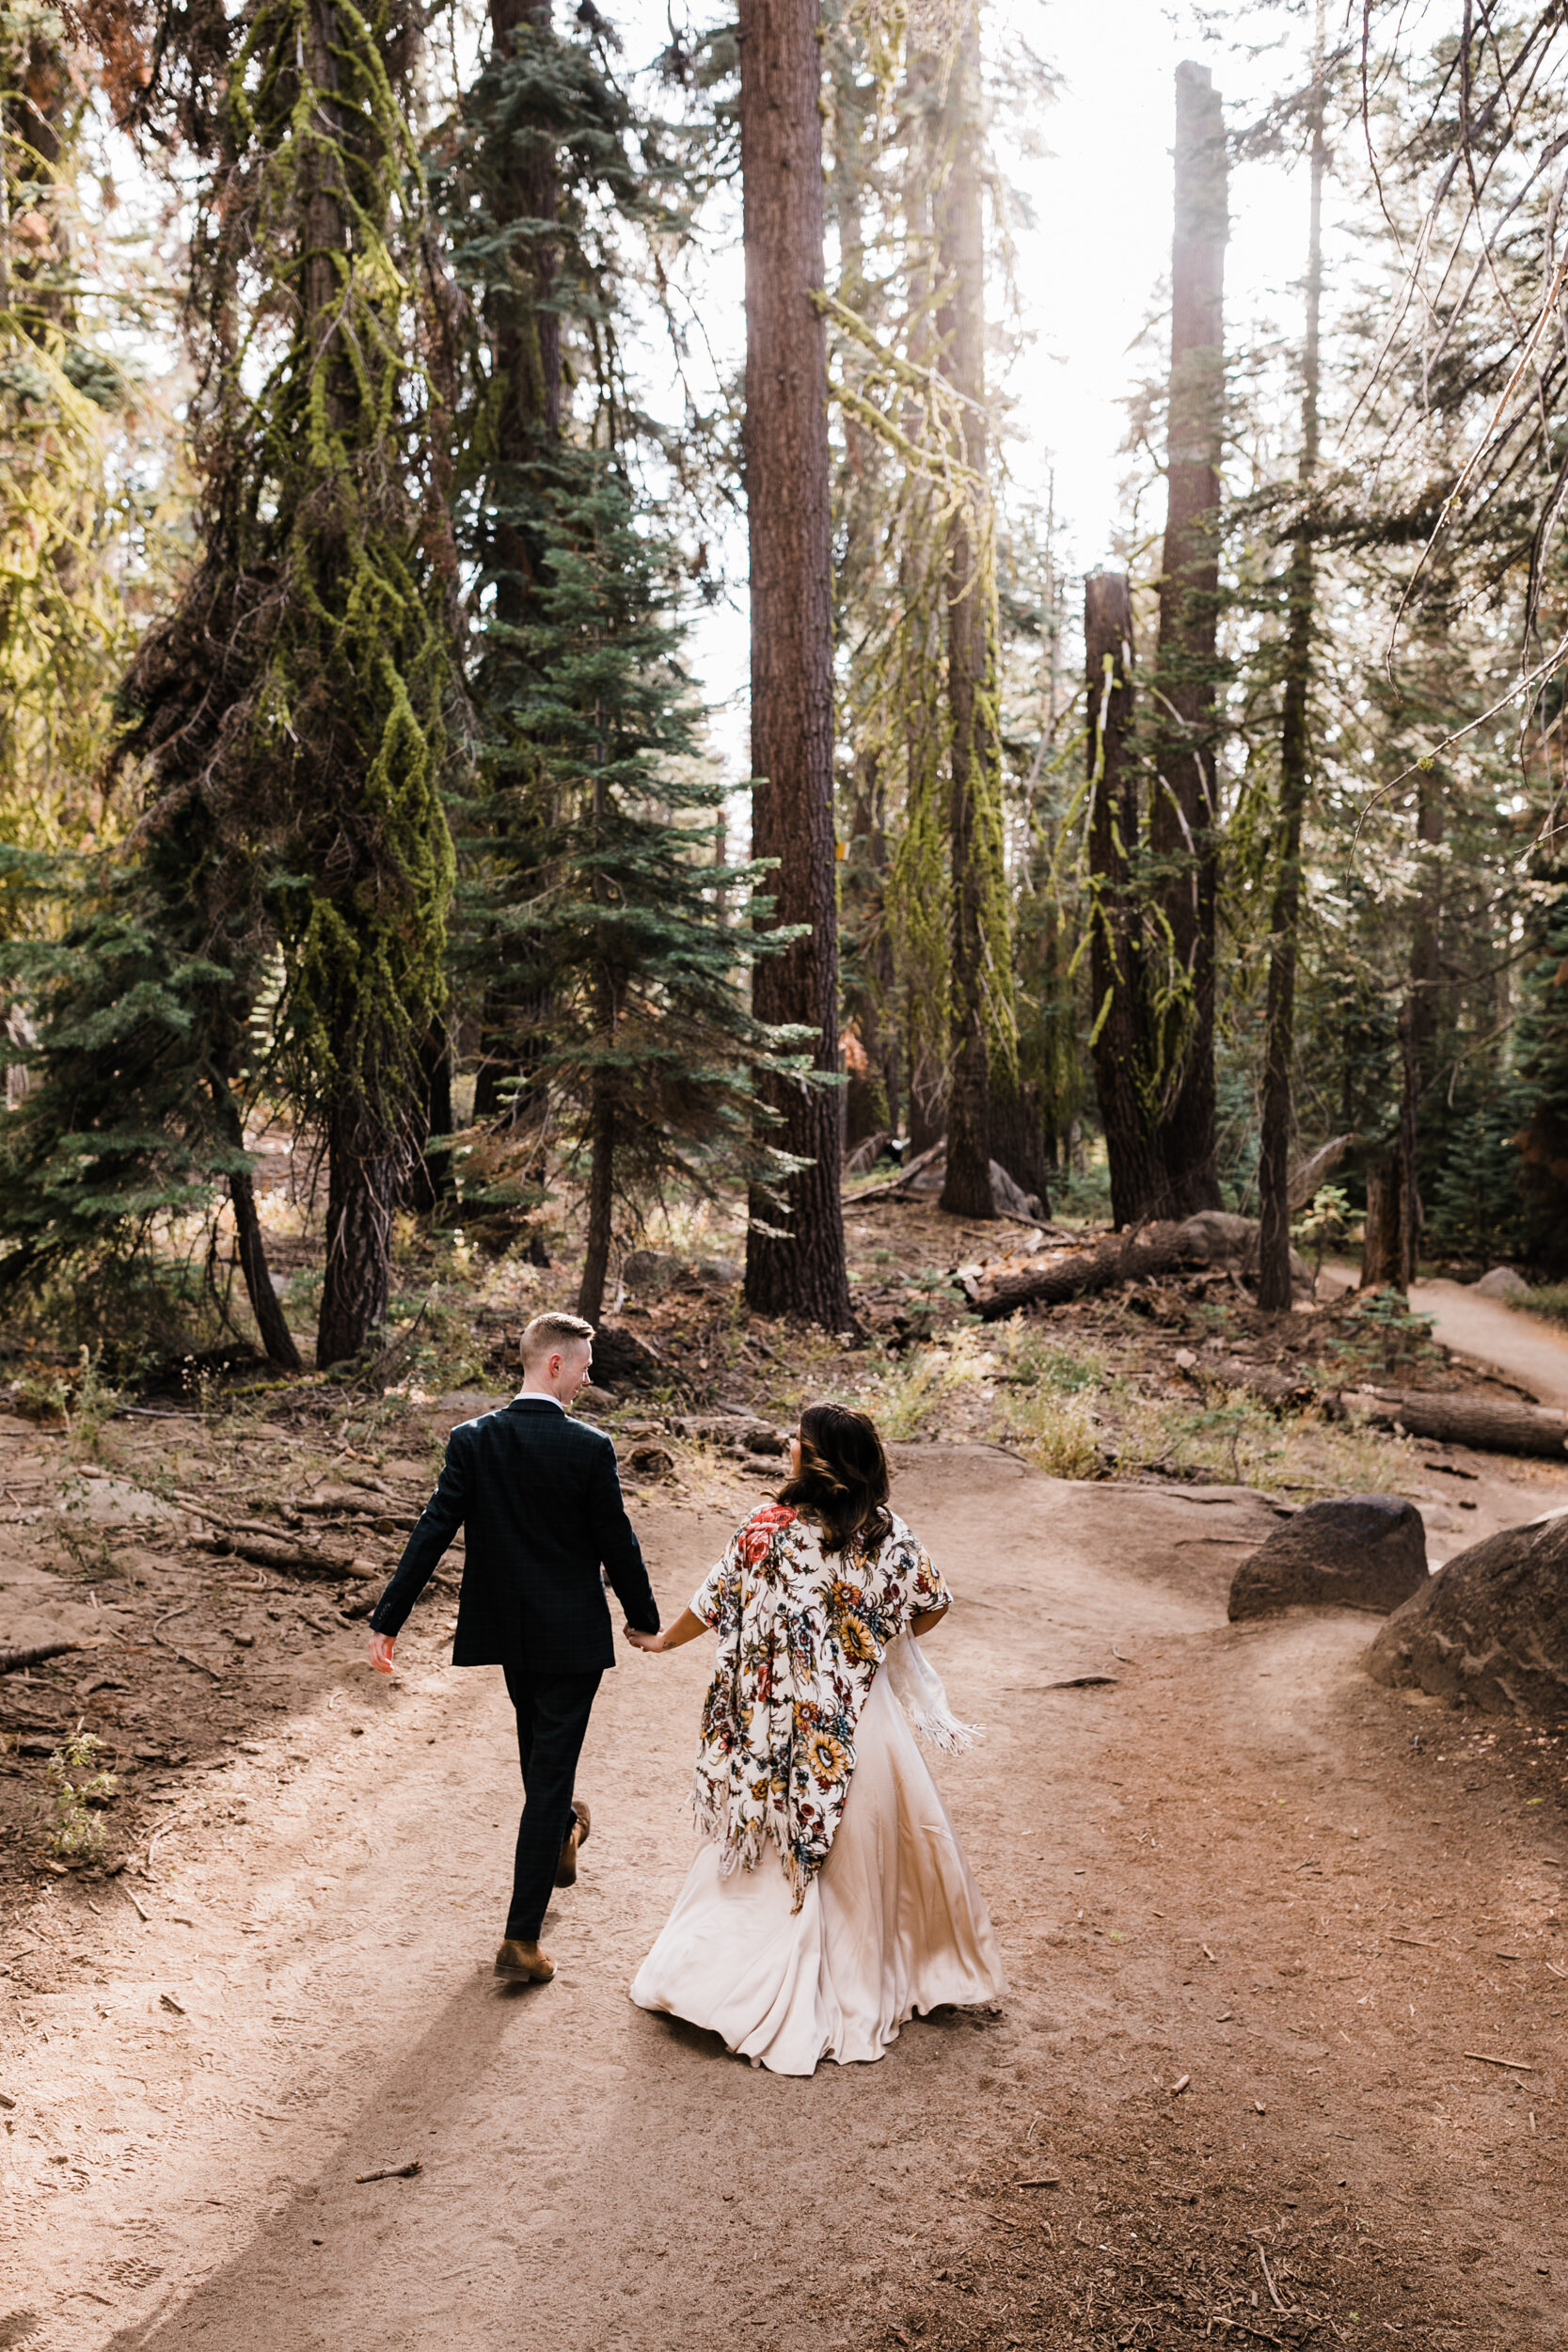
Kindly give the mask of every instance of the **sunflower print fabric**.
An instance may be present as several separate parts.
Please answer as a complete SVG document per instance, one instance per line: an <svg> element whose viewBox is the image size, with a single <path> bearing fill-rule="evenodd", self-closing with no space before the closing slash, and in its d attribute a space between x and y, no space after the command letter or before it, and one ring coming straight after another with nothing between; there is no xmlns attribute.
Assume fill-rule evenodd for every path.
<svg viewBox="0 0 1568 2352"><path fill-rule="evenodd" d="M855 1725L888 1645L914 1614L945 1606L951 1597L928 1555L899 1518L880 1545L825 1557L815 1527L789 1506L769 1502L743 1523L690 1603L691 1610L720 1635L715 1670L704 1706L693 1805L701 1831L723 1848L722 1869L753 1868L769 1843L782 1859L797 1909L830 1851L855 1765Z"/></svg>

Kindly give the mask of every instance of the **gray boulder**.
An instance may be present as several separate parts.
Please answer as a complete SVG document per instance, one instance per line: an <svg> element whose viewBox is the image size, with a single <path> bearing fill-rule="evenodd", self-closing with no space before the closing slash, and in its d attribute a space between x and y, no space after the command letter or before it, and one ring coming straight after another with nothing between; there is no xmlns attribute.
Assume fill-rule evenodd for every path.
<svg viewBox="0 0 1568 2352"><path fill-rule="evenodd" d="M997 1214L1022 1221L1040 1223L1045 1220L1046 1212L1039 1197L1024 1192L1005 1168L993 1159L990 1164L993 1203Z"/></svg>
<svg viewBox="0 0 1568 2352"><path fill-rule="evenodd" d="M695 1278L707 1288L728 1288L739 1283L745 1269L738 1261L723 1257L712 1257L697 1260L694 1270Z"/></svg>
<svg viewBox="0 0 1568 2352"><path fill-rule="evenodd" d="M622 1278L627 1292L637 1296L658 1295L674 1279L680 1269L681 1262L673 1253L648 1249L638 1249L628 1253L623 1262Z"/></svg>
<svg viewBox="0 0 1568 2352"><path fill-rule="evenodd" d="M1037 1196L1028 1194L994 1158L989 1163L993 1204L996 1215L1037 1223L1046 1222L1047 1211ZM940 1195L946 1180L946 1147L943 1141L908 1164L903 1181L905 1190L923 1195Z"/></svg>
<svg viewBox="0 0 1568 2352"><path fill-rule="evenodd" d="M1224 1211L1208 1211L1194 1215L1183 1221L1177 1235L1184 1254L1196 1263L1241 1265L1257 1258L1259 1230L1257 1220Z"/></svg>
<svg viewBox="0 0 1568 2352"><path fill-rule="evenodd" d="M637 1298L657 1295L675 1285L706 1288L727 1288L739 1281L743 1270L738 1262L722 1256L691 1260L673 1253L648 1249L629 1251L623 1263L622 1278L627 1294Z"/></svg>
<svg viewBox="0 0 1568 2352"><path fill-rule="evenodd" d="M1508 1300L1531 1295L1531 1285L1511 1266L1499 1266L1492 1269L1474 1285L1476 1295L1496 1299Z"/></svg>
<svg viewBox="0 0 1568 2352"><path fill-rule="evenodd" d="M1380 1629L1366 1663L1373 1678L1391 1687L1415 1688L1493 1713L1513 1712L1560 1723L1568 1711L1568 1514L1501 1531L1453 1558Z"/></svg>
<svg viewBox="0 0 1568 2352"><path fill-rule="evenodd" d="M1244 1276L1256 1276L1259 1264L1260 1227L1258 1220L1232 1213L1207 1210L1183 1220L1176 1236L1183 1256L1194 1263L1233 1266ZM1302 1257L1292 1248L1290 1257L1292 1289L1298 1295L1311 1293L1312 1278Z"/></svg>
<svg viewBox="0 0 1568 2352"><path fill-rule="evenodd" d="M1292 1606L1354 1608L1386 1614L1398 1609L1428 1583L1424 1526L1419 1511L1401 1497L1369 1495L1325 1501L1301 1509L1238 1568L1229 1592L1228 1615L1232 1622L1261 1616Z"/></svg>

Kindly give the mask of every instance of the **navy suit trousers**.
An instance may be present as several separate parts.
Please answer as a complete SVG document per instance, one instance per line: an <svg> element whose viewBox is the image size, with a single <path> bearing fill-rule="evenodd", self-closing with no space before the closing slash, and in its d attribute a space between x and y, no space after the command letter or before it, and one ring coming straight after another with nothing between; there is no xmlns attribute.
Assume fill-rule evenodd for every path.
<svg viewBox="0 0 1568 2352"><path fill-rule="evenodd" d="M504 1670L508 1692L515 1710L525 1801L516 1841L513 1895L504 1934L510 1939L536 1942L548 1905L562 1845L575 1821L572 1804L576 1770L602 1670L580 1673L533 1673L521 1664L506 1663Z"/></svg>

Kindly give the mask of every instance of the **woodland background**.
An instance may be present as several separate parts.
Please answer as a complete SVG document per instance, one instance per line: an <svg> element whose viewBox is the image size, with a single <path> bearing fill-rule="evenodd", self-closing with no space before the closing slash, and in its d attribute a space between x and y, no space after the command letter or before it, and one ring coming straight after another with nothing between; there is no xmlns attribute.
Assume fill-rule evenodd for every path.
<svg viewBox="0 0 1568 2352"><path fill-rule="evenodd" d="M1259 1304L1290 1305L1289 1241L1363 1245L1365 1282L1407 1288L1422 1260L1568 1275L1568 910L1560 849L1567 142L1562 9L1251 8L1207 20L1206 62L1175 77L1171 301L1140 347L1113 564L1082 578L1012 459L1031 432L1013 159L1073 98L1002 8L747 0L737 21L674 21L657 58L633 57L594 3L436 9L337 0L90 2L0 13L0 952L10 1044L0 1152L0 1285L14 1343L85 1348L114 1375L239 1348L295 1372L307 1315L320 1367L386 1364L468 1256L558 1270L591 1316L624 1295L629 1251L731 1232L751 1310L855 1330L840 1187L930 1152L949 1214L1132 1227L1220 1208L1259 1218ZM1261 342L1225 330L1230 169L1262 157L1303 177L1297 314ZM725 774L689 647L745 532L752 632L750 788ZM743 221L747 365L733 381L702 367L704 256ZM1242 60L1273 98L1227 107L1226 62Z"/></svg>

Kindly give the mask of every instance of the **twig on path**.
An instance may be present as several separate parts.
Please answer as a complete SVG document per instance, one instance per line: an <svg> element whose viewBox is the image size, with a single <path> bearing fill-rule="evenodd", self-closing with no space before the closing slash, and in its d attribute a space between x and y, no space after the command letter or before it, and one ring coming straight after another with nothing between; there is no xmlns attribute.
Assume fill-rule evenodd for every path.
<svg viewBox="0 0 1568 2352"><path fill-rule="evenodd" d="M1086 1674L1080 1676L1052 1682L1040 1687L1049 1690L1069 1690L1107 1686L1119 1688L1119 1678L1099 1674Z"/></svg>
<svg viewBox="0 0 1568 2352"><path fill-rule="evenodd" d="M1061 2177L1058 2173L1021 2179L1014 2184L1017 2187L1023 2188L1053 2187L1061 2185Z"/></svg>
<svg viewBox="0 0 1568 2352"><path fill-rule="evenodd" d="M203 1661L185 1652L174 1643L166 1639L161 1628L197 1606L197 1601L193 1599L167 1613L154 1623L152 1632L153 1640L168 1649L176 1658L208 1676L221 1685L223 1677L219 1672Z"/></svg>
<svg viewBox="0 0 1568 2352"><path fill-rule="evenodd" d="M306 1626L323 1636L330 1636L342 1629L342 1625L329 1625L315 1617L303 1609L296 1606L294 1613Z"/></svg>
<svg viewBox="0 0 1568 2352"><path fill-rule="evenodd" d="M1183 2073L1171 2087L1171 2095L1175 2096L1189 2089L1191 2078L1189 2074Z"/></svg>
<svg viewBox="0 0 1568 2352"><path fill-rule="evenodd" d="M150 1876L153 1856L159 1841L176 1828L184 1825L184 1816L175 1815L160 1825L150 1839L146 1866L147 1874Z"/></svg>
<svg viewBox="0 0 1568 2352"><path fill-rule="evenodd" d="M1122 1663L1133 1664L1137 1663L1119 1651L1113 1644L1111 1647L1111 1655Z"/></svg>
<svg viewBox="0 0 1568 2352"><path fill-rule="evenodd" d="M149 1915L145 1912L137 1899L128 1887L121 1883L120 1891L124 1894L143 1924L150 1924Z"/></svg>
<svg viewBox="0 0 1568 2352"><path fill-rule="evenodd" d="M1275 2309L1284 2316L1294 2315L1282 2302L1278 2295L1267 2263L1263 2249L1259 2242L1257 2249L1261 2268L1271 2299Z"/></svg>
<svg viewBox="0 0 1568 2352"><path fill-rule="evenodd" d="M215 1512L184 1490L170 1488L173 1499L183 1508L213 1525L227 1528L230 1523L229 1517Z"/></svg>
<svg viewBox="0 0 1568 2352"><path fill-rule="evenodd" d="M1487 2054L1467 2052L1464 2054L1466 2058L1521 2072L1534 2072L1540 2070L1532 2063Z"/></svg>
<svg viewBox="0 0 1568 2352"><path fill-rule="evenodd" d="M383 2168L356 2177L356 2185L364 2185L388 2179L410 2178L422 2174L422 2161L416 2159L397 2167Z"/></svg>

